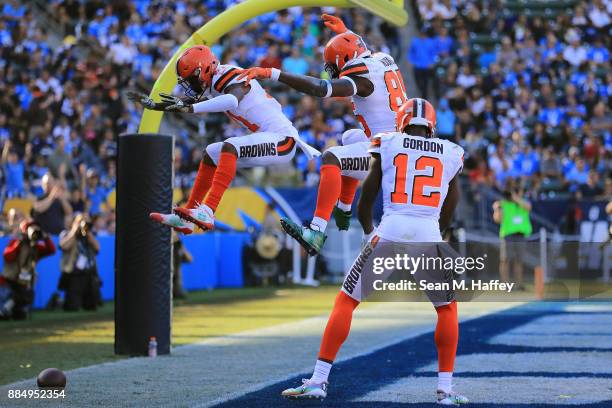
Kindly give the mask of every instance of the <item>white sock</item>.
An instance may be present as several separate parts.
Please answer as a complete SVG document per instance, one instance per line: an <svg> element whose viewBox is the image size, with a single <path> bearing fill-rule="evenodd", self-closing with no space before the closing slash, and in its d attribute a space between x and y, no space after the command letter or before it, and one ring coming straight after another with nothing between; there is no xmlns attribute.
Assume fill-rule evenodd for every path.
<svg viewBox="0 0 612 408"><path fill-rule="evenodd" d="M320 232L324 232L327 226L328 223L329 222L319 217L313 217L312 222L311 220L310 226L312 229L320 231Z"/></svg>
<svg viewBox="0 0 612 408"><path fill-rule="evenodd" d="M337 207L341 210L346 212L350 212L352 207L351 203L349 203L347 204L340 201L337 202Z"/></svg>
<svg viewBox="0 0 612 408"><path fill-rule="evenodd" d="M439 372L438 375L438 384L437 389L446 393L451 393L452 391L452 377L453 373L451 372Z"/></svg>
<svg viewBox="0 0 612 408"><path fill-rule="evenodd" d="M317 360L315 366L311 380L316 383L320 384L324 382L327 382L332 365L332 364L319 360Z"/></svg>

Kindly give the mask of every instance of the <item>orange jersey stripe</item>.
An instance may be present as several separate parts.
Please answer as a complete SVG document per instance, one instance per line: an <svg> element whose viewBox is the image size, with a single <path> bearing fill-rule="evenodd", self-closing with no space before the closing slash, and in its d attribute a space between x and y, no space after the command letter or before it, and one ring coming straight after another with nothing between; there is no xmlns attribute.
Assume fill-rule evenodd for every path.
<svg viewBox="0 0 612 408"><path fill-rule="evenodd" d="M281 155L281 154L292 150L296 142L295 141L292 137L289 137L286 139L278 145L277 150L278 154Z"/></svg>
<svg viewBox="0 0 612 408"><path fill-rule="evenodd" d="M339 76L340 77L341 77L352 74L356 74L356 75L368 73L369 71L367 67L366 67L364 63L363 65L359 65L351 67L342 71Z"/></svg>
<svg viewBox="0 0 612 408"><path fill-rule="evenodd" d="M256 132L259 128L259 126L248 121L244 118L238 115L232 114L232 113L228 111L224 113L226 113L228 117L240 123L252 132Z"/></svg>
<svg viewBox="0 0 612 408"><path fill-rule="evenodd" d="M367 137L369 138L372 136L371 131L365 119L362 115L357 114L356 117L359 122L360 122L364 129L364 131Z"/></svg>

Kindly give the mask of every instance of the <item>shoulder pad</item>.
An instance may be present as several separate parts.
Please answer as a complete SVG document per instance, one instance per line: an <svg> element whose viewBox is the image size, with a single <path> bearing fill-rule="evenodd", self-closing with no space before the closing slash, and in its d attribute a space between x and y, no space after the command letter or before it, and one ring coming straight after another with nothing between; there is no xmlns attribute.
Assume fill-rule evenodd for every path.
<svg viewBox="0 0 612 408"><path fill-rule="evenodd" d="M229 65L220 65L217 70L213 76L213 89L221 94L225 87L241 73L241 69L235 66Z"/></svg>

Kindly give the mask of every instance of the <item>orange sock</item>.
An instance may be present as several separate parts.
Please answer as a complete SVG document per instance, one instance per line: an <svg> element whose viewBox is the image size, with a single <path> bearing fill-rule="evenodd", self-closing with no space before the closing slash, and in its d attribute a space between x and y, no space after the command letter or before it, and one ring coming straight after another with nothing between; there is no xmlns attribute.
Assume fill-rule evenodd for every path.
<svg viewBox="0 0 612 408"><path fill-rule="evenodd" d="M329 363L333 362L341 346L348 336L350 329L353 311L360 303L353 299L343 292L340 291L335 300L334 306L325 329L320 347L318 359Z"/></svg>
<svg viewBox="0 0 612 408"><path fill-rule="evenodd" d="M341 176L341 190L339 198L339 208L345 211L350 211L355 194L357 189L359 185L359 180L346 176Z"/></svg>
<svg viewBox="0 0 612 408"><path fill-rule="evenodd" d="M340 195L341 189L341 171L339 167L335 165L323 165L320 169L320 179L316 207L314 216L322 219L328 222L334 207Z"/></svg>
<svg viewBox="0 0 612 408"><path fill-rule="evenodd" d="M204 198L211 186L216 167L205 163L201 160L194 184L190 193L186 208L194 208L203 201Z"/></svg>
<svg viewBox="0 0 612 408"><path fill-rule="evenodd" d="M438 352L439 372L453 372L454 364L457 348L459 331L458 328L457 303L454 301L447 305L436 307L438 318L434 336L435 342Z"/></svg>
<svg viewBox="0 0 612 408"><path fill-rule="evenodd" d="M224 193L231 183L234 177L235 177L237 157L235 154L227 152L222 152L218 164L217 169L214 174L211 187L206 197L205 204L215 212Z"/></svg>

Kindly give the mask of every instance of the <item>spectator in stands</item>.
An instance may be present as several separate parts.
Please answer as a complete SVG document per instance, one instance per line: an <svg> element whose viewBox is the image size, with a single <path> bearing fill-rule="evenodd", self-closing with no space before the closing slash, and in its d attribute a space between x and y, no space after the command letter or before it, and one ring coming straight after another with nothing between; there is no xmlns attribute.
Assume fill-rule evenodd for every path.
<svg viewBox="0 0 612 408"><path fill-rule="evenodd" d="M542 160L540 166L540 171L543 176L552 182L558 182L562 174L562 168L561 163L559 159L556 155L552 146L548 146L544 151Z"/></svg>
<svg viewBox="0 0 612 408"><path fill-rule="evenodd" d="M0 162L2 165L6 181L6 196L10 198L15 197L23 197L26 192L25 169L25 163L31 158L31 144L27 145L24 158L20 159L17 152L13 147L12 142L9 140L5 143Z"/></svg>
<svg viewBox="0 0 612 408"><path fill-rule="evenodd" d="M63 135L59 135L54 139L55 148L52 154L48 157L47 162L50 174L55 178L65 182L67 178L74 178L74 174L73 170L72 161L70 154L66 152L66 140Z"/></svg>
<svg viewBox="0 0 612 408"><path fill-rule="evenodd" d="M593 115L589 122L590 129L596 137L597 136L610 138L612 134L612 115L609 110L606 106L603 101L599 101L594 107L593 111Z"/></svg>
<svg viewBox="0 0 612 408"><path fill-rule="evenodd" d="M587 52L585 48L581 45L580 40L580 36L577 31L572 29L568 31L565 37L566 41L570 44L563 50L563 58L571 65L577 67L581 65L586 61L587 57Z"/></svg>
<svg viewBox="0 0 612 408"><path fill-rule="evenodd" d="M78 311L81 307L86 310L95 310L101 301L100 288L100 280L98 275L96 257L100 247L91 222L87 215L79 213L74 218L69 229L62 231L59 238L59 244L62 251L60 266L62 274L59 285L59 289L65 291L64 310L69 311Z"/></svg>
<svg viewBox="0 0 612 408"><path fill-rule="evenodd" d="M42 180L43 195L36 200L33 205L33 216L35 220L45 232L56 235L60 233L71 219L72 215L72 208L69 202L69 198L68 193L64 185L59 181L55 180L51 174L46 174Z"/></svg>
<svg viewBox="0 0 612 408"><path fill-rule="evenodd" d="M275 68L280 69L282 65L282 61L279 55L278 45L274 44L270 44L267 49L267 51L264 57L260 59L259 66L265 68Z"/></svg>
<svg viewBox="0 0 612 408"><path fill-rule="evenodd" d="M456 118L454 112L450 109L448 101L445 99L441 99L438 105L438 108L436 113L437 117L437 131L438 135L442 138L452 140L450 141L455 141L455 128Z"/></svg>
<svg viewBox="0 0 612 408"><path fill-rule="evenodd" d="M100 184L100 180L98 175L94 169L88 169L86 176L85 196L89 204L89 213L94 217L99 215L102 211L102 205L106 200L107 192L105 188Z"/></svg>
<svg viewBox="0 0 612 408"><path fill-rule="evenodd" d="M16 320L25 319L29 309L34 300L34 288L36 277L36 265L40 259L53 254L56 250L53 242L40 226L31 220L23 220L20 225L20 236L10 240L3 253L4 263L2 278L8 284L11 293L9 297L4 297L3 302L0 306L0 319L12 318Z"/></svg>
<svg viewBox="0 0 612 408"><path fill-rule="evenodd" d="M588 14L590 22L598 29L602 29L609 25L611 21L610 18L610 13L609 9L605 3L601 0L594 0L591 4L590 9Z"/></svg>
<svg viewBox="0 0 612 408"><path fill-rule="evenodd" d="M293 47L291 51L291 55L283 60L282 66L282 70L291 73L299 75L307 75L309 68L308 63L298 47Z"/></svg>
<svg viewBox="0 0 612 408"><path fill-rule="evenodd" d="M599 183L599 174L594 170L590 170L588 176L586 183L579 185L576 191L577 198L593 199L594 198L602 195L604 191L602 187Z"/></svg>
<svg viewBox="0 0 612 408"><path fill-rule="evenodd" d="M424 98L428 98L428 90L430 78L432 77L435 60L437 56L437 48L435 42L430 39L425 29L424 29L419 32L417 37L412 39L408 54L408 61L412 64L415 80L421 94Z"/></svg>
<svg viewBox="0 0 612 408"><path fill-rule="evenodd" d="M579 156L576 160L574 165L570 167L569 171L566 173L565 177L568 182L574 186L587 183L588 179L589 170L583 158Z"/></svg>

